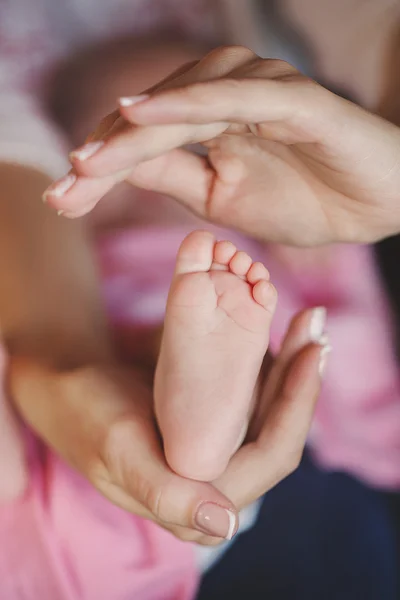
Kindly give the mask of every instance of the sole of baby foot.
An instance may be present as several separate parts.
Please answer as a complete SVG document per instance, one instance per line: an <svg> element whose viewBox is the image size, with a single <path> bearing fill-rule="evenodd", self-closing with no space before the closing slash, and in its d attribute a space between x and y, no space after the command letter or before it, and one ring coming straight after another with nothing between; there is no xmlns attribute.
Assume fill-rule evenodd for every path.
<svg viewBox="0 0 400 600"><path fill-rule="evenodd" d="M217 242L209 232L195 230L184 240L178 253L175 272L168 299L161 350L155 378L155 399L156 413L164 444L165 456L171 468L180 475L201 481L213 481L224 471L237 446L238 440L248 419L257 378L268 346L271 321L276 307L277 295L274 286L270 283L268 270L260 262L253 262L249 255L239 250L230 241Z"/></svg>

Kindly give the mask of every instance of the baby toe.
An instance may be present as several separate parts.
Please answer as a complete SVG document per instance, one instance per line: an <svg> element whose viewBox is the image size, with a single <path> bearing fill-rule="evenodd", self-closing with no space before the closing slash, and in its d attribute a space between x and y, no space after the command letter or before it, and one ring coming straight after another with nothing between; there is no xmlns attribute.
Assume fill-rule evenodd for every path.
<svg viewBox="0 0 400 600"><path fill-rule="evenodd" d="M214 251L214 262L219 263L217 264L228 266L231 260L234 256L237 250L235 245L231 242L227 241L220 241L216 243Z"/></svg>
<svg viewBox="0 0 400 600"><path fill-rule="evenodd" d="M254 284L261 280L269 281L270 276L269 272L266 268L261 262L254 262L250 268L247 274L247 279L250 284Z"/></svg>
<svg viewBox="0 0 400 600"><path fill-rule="evenodd" d="M245 276L250 268L252 264L252 260L250 256L246 253L242 251L238 251L231 260L229 264L230 270L236 275L241 276Z"/></svg>
<svg viewBox="0 0 400 600"><path fill-rule="evenodd" d="M178 252L176 263L175 274L178 275L197 272L206 272L210 270L212 263L215 243L215 239L213 235L206 231L194 231L187 236L182 243Z"/></svg>
<svg viewBox="0 0 400 600"><path fill-rule="evenodd" d="M266 309L270 312L272 312L275 310L277 299L277 295L276 288L269 282L264 280L260 280L254 285L253 290L253 297L255 301Z"/></svg>

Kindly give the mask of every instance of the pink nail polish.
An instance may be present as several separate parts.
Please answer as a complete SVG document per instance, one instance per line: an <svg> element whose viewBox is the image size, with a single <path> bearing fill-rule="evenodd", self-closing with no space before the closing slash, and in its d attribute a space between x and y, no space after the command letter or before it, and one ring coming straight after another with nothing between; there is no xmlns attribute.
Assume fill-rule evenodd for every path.
<svg viewBox="0 0 400 600"><path fill-rule="evenodd" d="M69 189L73 186L77 179L76 174L70 173L65 176L52 184L43 194L43 201L46 202L48 196L52 196L58 198L62 197Z"/></svg>
<svg viewBox="0 0 400 600"><path fill-rule="evenodd" d="M122 107L129 107L144 101L150 97L150 96L146 94L141 95L129 97L120 97L118 101L119 105Z"/></svg>
<svg viewBox="0 0 400 600"><path fill-rule="evenodd" d="M96 141L85 144L82 148L73 151L70 154L70 159L77 159L83 161L93 156L104 144L104 142L100 140Z"/></svg>
<svg viewBox="0 0 400 600"><path fill-rule="evenodd" d="M211 502L207 502L200 505L195 517L195 522L197 529L208 535L229 540L233 537L237 530L237 516L231 511L217 504Z"/></svg>

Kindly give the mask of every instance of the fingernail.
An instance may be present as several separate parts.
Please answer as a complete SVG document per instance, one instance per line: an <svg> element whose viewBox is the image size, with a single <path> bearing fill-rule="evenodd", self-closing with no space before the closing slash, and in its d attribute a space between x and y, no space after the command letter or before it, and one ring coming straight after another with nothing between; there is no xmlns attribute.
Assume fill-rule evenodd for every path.
<svg viewBox="0 0 400 600"><path fill-rule="evenodd" d="M64 214L64 210L61 209L57 211L57 215L60 216Z"/></svg>
<svg viewBox="0 0 400 600"><path fill-rule="evenodd" d="M325 332L320 338L319 342L322 347L320 352L320 356L318 369L320 377L322 378L325 372L327 364L328 357L331 351L332 351L332 347L329 342L329 337Z"/></svg>
<svg viewBox="0 0 400 600"><path fill-rule="evenodd" d="M313 309L309 327L309 334L310 340L316 342L320 342L321 336L323 335L326 321L326 316L327 312L325 307L320 306Z"/></svg>
<svg viewBox="0 0 400 600"><path fill-rule="evenodd" d="M97 141L89 142L79 149L75 150L70 153L70 159L77 159L83 161L94 155L104 144L104 142L100 140Z"/></svg>
<svg viewBox="0 0 400 600"><path fill-rule="evenodd" d="M139 103L149 98L150 96L146 94L141 94L143 95L139 95L130 97L120 97L118 101L118 102L121 107L129 107Z"/></svg>
<svg viewBox="0 0 400 600"><path fill-rule="evenodd" d="M51 196L59 198L61 197L73 186L77 179L76 175L72 173L65 176L52 184L44 193L42 197L44 203L47 201L48 196Z"/></svg>
<svg viewBox="0 0 400 600"><path fill-rule="evenodd" d="M214 503L207 502L200 505L200 506L195 517L195 522L198 529L208 535L229 540L233 537L237 529L237 517L233 512Z"/></svg>

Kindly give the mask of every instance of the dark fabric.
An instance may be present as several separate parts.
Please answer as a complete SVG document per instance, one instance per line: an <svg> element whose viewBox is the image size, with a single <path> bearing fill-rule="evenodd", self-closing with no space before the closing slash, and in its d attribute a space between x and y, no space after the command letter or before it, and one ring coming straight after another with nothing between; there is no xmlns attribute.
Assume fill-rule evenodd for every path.
<svg viewBox="0 0 400 600"><path fill-rule="evenodd" d="M387 239L375 245L375 254L382 282L386 291L391 304L394 320L394 326L393 337L397 352L398 357L400 358L400 271L399 267L400 261L400 235L398 235Z"/></svg>
<svg viewBox="0 0 400 600"><path fill-rule="evenodd" d="M257 523L250 531L241 535L217 565L205 576L197 600L256 600L260 599L277 600L399 600L398 554L400 535L400 499L396 494L389 495L370 489L346 474L322 472L306 457L297 471L265 496Z"/></svg>

